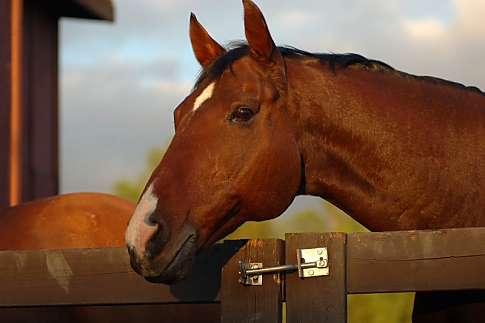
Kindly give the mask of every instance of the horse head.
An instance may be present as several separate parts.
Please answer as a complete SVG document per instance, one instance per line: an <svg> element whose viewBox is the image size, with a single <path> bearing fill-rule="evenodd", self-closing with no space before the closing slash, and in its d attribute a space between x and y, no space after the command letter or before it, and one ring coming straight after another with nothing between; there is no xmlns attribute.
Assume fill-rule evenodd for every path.
<svg viewBox="0 0 485 323"><path fill-rule="evenodd" d="M295 138L292 120L288 117L283 98L287 85L284 59L272 39L262 14L257 6L249 0L244 0L244 17L247 45L228 52L213 39L192 14L190 21L190 38L195 56L202 67L202 72L192 92L174 111L175 135L162 160L149 179L126 232L126 239L133 269L150 280L171 284L183 279L188 273L196 253L223 238L247 220L261 221L277 217L290 205L302 185L300 152Z"/></svg>

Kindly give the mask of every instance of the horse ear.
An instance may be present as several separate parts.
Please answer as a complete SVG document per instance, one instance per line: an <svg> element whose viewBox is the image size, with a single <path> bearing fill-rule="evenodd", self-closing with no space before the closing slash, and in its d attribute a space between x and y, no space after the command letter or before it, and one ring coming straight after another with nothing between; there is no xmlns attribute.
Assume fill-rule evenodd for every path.
<svg viewBox="0 0 485 323"><path fill-rule="evenodd" d="M195 15L192 12L190 19L190 38L193 50L196 58L203 68L208 64L215 58L219 55L225 52L225 49L215 41L198 21Z"/></svg>
<svg viewBox="0 0 485 323"><path fill-rule="evenodd" d="M264 62L273 62L283 67L284 65L284 61L280 52L276 46L271 36L264 17L259 8L250 0L243 0L244 10L245 33L252 56L257 59Z"/></svg>

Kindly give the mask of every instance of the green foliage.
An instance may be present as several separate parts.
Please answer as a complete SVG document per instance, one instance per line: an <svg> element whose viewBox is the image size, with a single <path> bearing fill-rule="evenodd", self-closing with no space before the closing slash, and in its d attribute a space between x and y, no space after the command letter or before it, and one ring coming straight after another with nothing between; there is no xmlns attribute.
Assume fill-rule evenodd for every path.
<svg viewBox="0 0 485 323"><path fill-rule="evenodd" d="M262 222L247 222L224 239L262 238L279 238L284 239L284 234L291 232L352 232L367 231L363 226L332 205L322 200L321 206L314 208L310 208L291 215ZM414 293L397 293L393 294L348 295L348 322L384 323L392 323L411 322L411 313ZM120 179L114 183L113 190L115 194L133 201L137 201L150 175L158 164L168 145L162 148L153 148L148 152L145 169L133 179Z"/></svg>
<svg viewBox="0 0 485 323"><path fill-rule="evenodd" d="M402 322L411 322L411 315L414 298L414 293L388 293L384 294L348 295L348 322L366 322L379 323Z"/></svg>

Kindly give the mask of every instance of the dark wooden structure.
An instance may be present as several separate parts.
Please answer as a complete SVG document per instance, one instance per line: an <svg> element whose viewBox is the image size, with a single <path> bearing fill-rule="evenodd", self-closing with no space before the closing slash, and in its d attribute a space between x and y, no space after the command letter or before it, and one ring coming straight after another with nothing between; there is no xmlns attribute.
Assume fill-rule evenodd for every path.
<svg viewBox="0 0 485 323"><path fill-rule="evenodd" d="M32 251L28 252L6 251L0 252L0 315L5 323L13 316L18 323L19 314L31 312L40 320L47 305L49 309L57 308L66 314L73 309L84 309L86 314L95 305L118 305L115 310L126 319L116 322L129 322L135 305L138 311L137 318L142 321L151 313L160 320L182 322L282 322L282 301L286 302L286 322L346 322L347 294L444 290L460 290L485 289L485 228L433 230L431 231L407 231L375 233L309 233L287 234L285 241L274 239L229 241L215 245L197 258L192 271L186 280L172 286L153 284L147 282L131 270L126 248ZM262 286L244 286L238 283L238 261L262 262L265 267L285 263L296 263L296 248L311 248L328 247L330 276L299 279L296 273L264 275ZM114 322L107 315L103 322Z"/></svg>
<svg viewBox="0 0 485 323"><path fill-rule="evenodd" d="M0 209L15 204L56 194L58 193L58 22L61 17L72 17L96 19L113 20L113 9L110 0L1 0L0 5Z"/></svg>

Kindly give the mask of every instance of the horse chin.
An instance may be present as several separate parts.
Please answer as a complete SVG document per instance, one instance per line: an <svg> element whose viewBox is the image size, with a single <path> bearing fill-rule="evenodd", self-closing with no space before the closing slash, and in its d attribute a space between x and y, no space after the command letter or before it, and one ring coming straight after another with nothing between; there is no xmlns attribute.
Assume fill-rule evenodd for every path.
<svg viewBox="0 0 485 323"><path fill-rule="evenodd" d="M154 273L156 275L146 276L145 278L148 282L155 283L161 283L165 284L170 285L174 284L186 278L192 266L194 259L193 254L191 257L186 259L180 266L176 265L174 266L170 266L164 271L160 274Z"/></svg>
<svg viewBox="0 0 485 323"><path fill-rule="evenodd" d="M140 275L144 277L147 281L155 283L173 284L185 278L191 269L197 249L198 234L194 230L181 230L186 233L178 236L176 241L167 243L160 253L156 255L146 251L143 257L139 257L134 249L129 248L130 262L133 269Z"/></svg>

